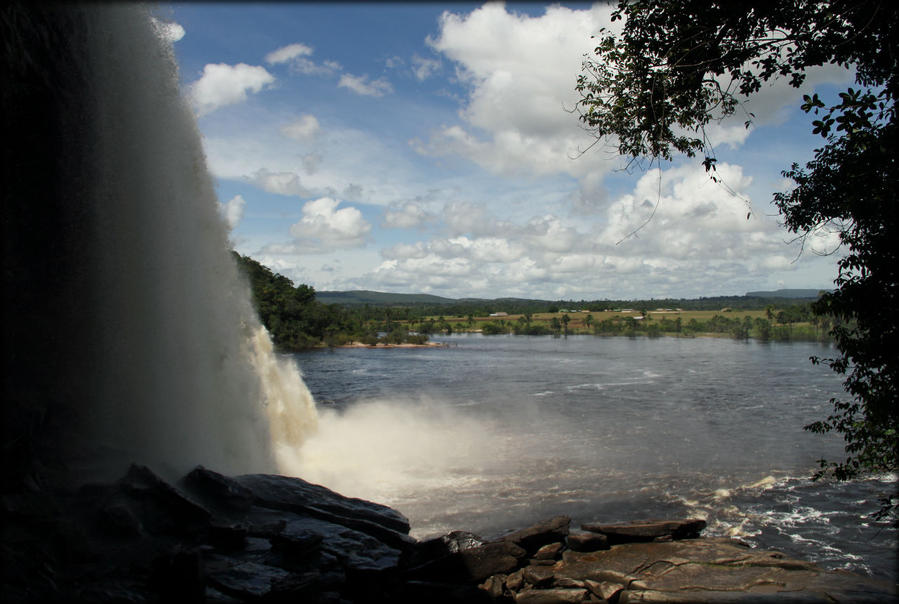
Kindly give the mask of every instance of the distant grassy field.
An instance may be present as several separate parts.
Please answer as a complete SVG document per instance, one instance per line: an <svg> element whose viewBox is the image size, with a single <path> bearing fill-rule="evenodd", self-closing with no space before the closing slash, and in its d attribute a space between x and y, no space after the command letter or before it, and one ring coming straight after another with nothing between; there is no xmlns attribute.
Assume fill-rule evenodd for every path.
<svg viewBox="0 0 899 604"><path fill-rule="evenodd" d="M572 334L594 334L596 326L605 321L631 317L637 320L635 335L672 335L726 337L758 337L764 339L789 340L794 339L815 340L826 339L826 330L805 321L794 321L790 323L778 323L776 319L777 310L769 321L766 310L652 310L644 317L639 310L620 309L614 311L535 313L530 316L530 326L558 332L564 316L568 316L567 333ZM423 328L426 323L433 322L431 328L437 332L450 328L454 332L470 332L501 333L524 329L523 314L510 314L502 316L474 316L470 317L433 316L407 323L412 330ZM734 326L748 323L749 327L741 332L733 333ZM757 318L769 326L764 334L756 324ZM712 320L716 316L727 320L725 327L721 327L722 321L717 320L718 329L711 326L717 322ZM673 324L678 318L682 324L680 333ZM601 330L603 335L613 335L620 332Z"/></svg>
<svg viewBox="0 0 899 604"><path fill-rule="evenodd" d="M659 321L665 318L675 321L679 316L684 324L691 319L699 321L706 321L717 315L741 320L747 316L753 319L758 318L766 318L765 310L737 310L733 311L711 310L694 311L689 309L682 311L652 311L648 312L650 321ZM567 314L569 318L569 330L577 326L586 326L587 315L592 316L592 323L599 322L614 318L635 317L642 316L638 310L628 312L624 311L616 311L537 313L531 315L531 322L545 323L549 324L554 317L561 321L563 315ZM480 323L506 321L505 323L517 323L522 314L510 314L505 316L494 317L488 316L473 316L474 325ZM452 326L468 324L468 317L458 317L442 316L444 320ZM424 319L439 321L439 316L435 315Z"/></svg>

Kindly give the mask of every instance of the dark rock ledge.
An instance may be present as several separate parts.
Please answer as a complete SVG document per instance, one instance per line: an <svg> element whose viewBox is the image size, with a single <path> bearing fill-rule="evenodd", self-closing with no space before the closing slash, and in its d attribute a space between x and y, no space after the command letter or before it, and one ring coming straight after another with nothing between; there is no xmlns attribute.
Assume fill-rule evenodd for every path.
<svg viewBox="0 0 899 604"><path fill-rule="evenodd" d="M569 518L562 515L490 541L462 530L421 542L410 537L408 519L389 507L346 497L299 479L272 475L224 476L199 466L173 486L142 466L134 466L115 484L90 485L73 492L15 494L3 496L2 599L8 601L165 602L173 601L244 602L513 602L523 604L583 602L895 602L897 586L849 573L823 570L810 563L790 559L777 552L756 550L731 539L698 538L705 525L702 520L650 521L619 525L587 524L571 532Z"/></svg>

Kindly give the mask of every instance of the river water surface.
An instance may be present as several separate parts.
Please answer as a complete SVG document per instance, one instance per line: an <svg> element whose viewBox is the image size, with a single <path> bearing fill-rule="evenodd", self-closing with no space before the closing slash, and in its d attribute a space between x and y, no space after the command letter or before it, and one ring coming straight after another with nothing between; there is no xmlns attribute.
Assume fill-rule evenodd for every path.
<svg viewBox="0 0 899 604"><path fill-rule="evenodd" d="M819 458L838 459L843 451L840 438L806 433L802 426L828 415L830 397L841 394L840 379L827 368L810 364L809 357L834 353L828 346L810 343L765 343L715 339L489 336L470 334L434 338L447 346L427 349L339 349L293 354L321 412L320 431L304 445L299 475L342 492L388 504L407 515L418 538L464 528L489 537L559 513L572 516L573 524L691 516L707 518L706 535L730 535L832 568L841 568L896 580L896 530L871 518L881 494L897 489L895 475L842 484L809 481Z"/></svg>

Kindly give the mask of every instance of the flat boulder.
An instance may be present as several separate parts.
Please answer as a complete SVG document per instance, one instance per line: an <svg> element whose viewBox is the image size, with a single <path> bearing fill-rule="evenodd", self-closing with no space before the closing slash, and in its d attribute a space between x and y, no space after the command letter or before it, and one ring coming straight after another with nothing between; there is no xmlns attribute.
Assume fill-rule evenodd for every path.
<svg viewBox="0 0 899 604"><path fill-rule="evenodd" d="M688 519L684 520L653 520L616 524L587 523L582 525L582 530L606 536L610 545L623 543L686 539L699 537L700 533L706 526L705 520L699 519Z"/></svg>
<svg viewBox="0 0 899 604"><path fill-rule="evenodd" d="M557 542L563 542L569 533L571 520L569 516L560 515L537 523L529 527L501 536L502 541L513 543L521 547L530 555L534 555L541 547Z"/></svg>
<svg viewBox="0 0 899 604"><path fill-rule="evenodd" d="M202 466L198 466L180 480L180 485L207 505L216 509L241 512L248 511L254 502L254 495L252 491L243 486L234 479L208 469Z"/></svg>
<svg viewBox="0 0 899 604"><path fill-rule="evenodd" d="M582 588L550 588L548 589L527 589L517 593L514 598L515 604L575 604L589 601L590 592Z"/></svg>
<svg viewBox="0 0 899 604"><path fill-rule="evenodd" d="M315 485L298 478L276 475L254 474L240 476L233 479L253 494L255 507L291 513L341 525L369 535L391 547L406 551L414 547L417 541L409 535L410 525L406 517L390 507L360 499L346 497L319 485Z"/></svg>
<svg viewBox="0 0 899 604"><path fill-rule="evenodd" d="M615 545L608 550L589 553L568 551L553 569L556 580L566 578L589 582L618 584L620 602L777 602L781 601L818 602L875 602L896 601L896 585L840 571L826 571L811 563L789 558L778 552L751 549L727 538L706 538L663 542L646 542Z"/></svg>
<svg viewBox="0 0 899 604"><path fill-rule="evenodd" d="M345 497L325 487L313 484L298 478L278 475L258 474L237 476L234 480L253 494L256 505L300 513L307 513L311 510L326 512L339 516L367 521L407 535L410 530L409 520L401 513L387 506L356 498Z"/></svg>
<svg viewBox="0 0 899 604"><path fill-rule="evenodd" d="M247 560L235 560L223 557L212 557L206 561L205 571L208 584L219 592L240 600L255 600L271 597L276 584L287 579L291 575L288 571L276 567Z"/></svg>
<svg viewBox="0 0 899 604"><path fill-rule="evenodd" d="M538 560L556 560L561 556L561 552L563 548L563 544L560 542L555 542L541 547L533 554L533 559Z"/></svg>
<svg viewBox="0 0 899 604"><path fill-rule="evenodd" d="M609 549L609 538L604 534L587 531L569 532L567 539L568 549L579 552L588 552Z"/></svg>
<svg viewBox="0 0 899 604"><path fill-rule="evenodd" d="M126 475L117 482L115 490L103 509L108 518L123 522L125 518L136 523L133 528L138 531L145 529L152 534L181 535L191 534L204 530L211 517L211 513L203 506L175 487L161 478L146 466L132 464Z"/></svg>
<svg viewBox="0 0 899 604"><path fill-rule="evenodd" d="M417 547L408 575L415 579L472 582L482 582L492 575L508 573L515 570L527 556L526 551L514 543L503 540L488 542L469 532L456 531L424 542Z"/></svg>
<svg viewBox="0 0 899 604"><path fill-rule="evenodd" d="M399 567L401 552L365 533L337 524L313 518L296 518L287 521L282 531L271 539L273 547L296 555L320 550L337 558L349 573L381 573L395 570Z"/></svg>

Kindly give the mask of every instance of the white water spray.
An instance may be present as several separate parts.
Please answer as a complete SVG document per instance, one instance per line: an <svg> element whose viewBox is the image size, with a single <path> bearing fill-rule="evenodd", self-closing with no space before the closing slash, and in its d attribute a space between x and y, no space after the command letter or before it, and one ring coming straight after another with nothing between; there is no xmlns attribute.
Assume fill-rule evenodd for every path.
<svg viewBox="0 0 899 604"><path fill-rule="evenodd" d="M248 290L228 252L227 230L219 214L216 195L207 169L195 118L181 95L172 49L154 30L146 10L129 4L86 8L87 58L93 90L86 91L94 107L94 170L85 181L90 188L92 244L88 253L97 269L91 275L98 332L83 348L94 357L89 424L96 442L113 451L120 462L148 463L167 473L181 473L199 463L226 473L274 471L283 452L297 446L315 429L317 419L313 400L292 362L275 357L267 334L253 311Z"/></svg>

